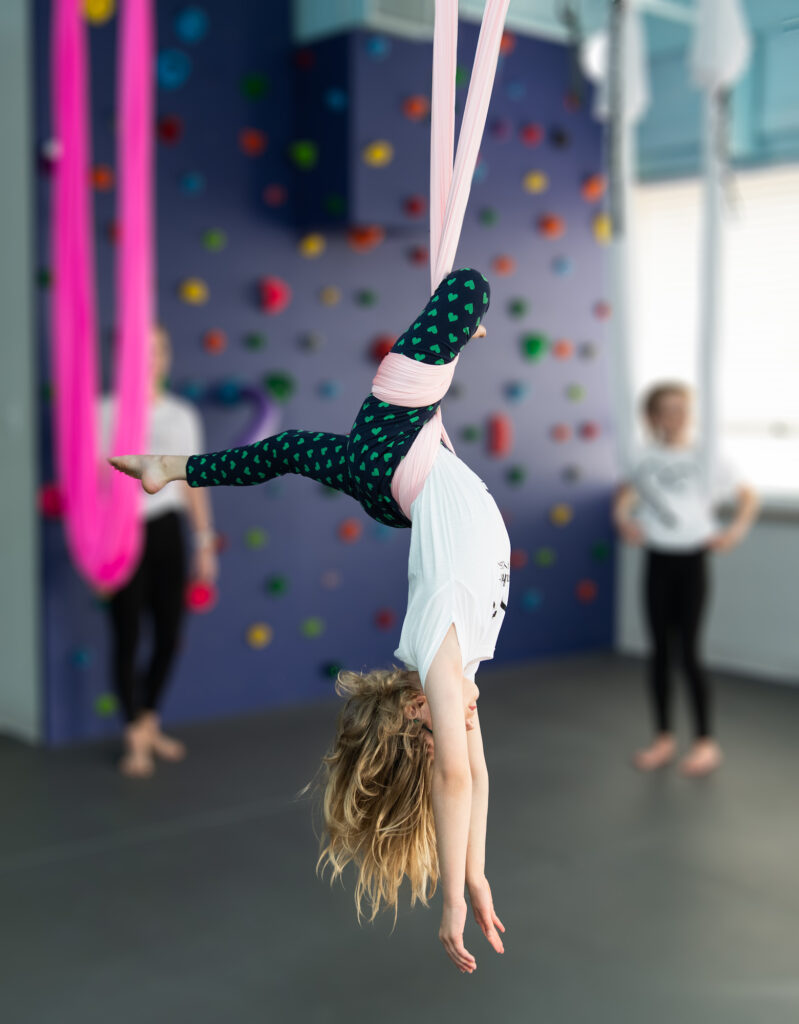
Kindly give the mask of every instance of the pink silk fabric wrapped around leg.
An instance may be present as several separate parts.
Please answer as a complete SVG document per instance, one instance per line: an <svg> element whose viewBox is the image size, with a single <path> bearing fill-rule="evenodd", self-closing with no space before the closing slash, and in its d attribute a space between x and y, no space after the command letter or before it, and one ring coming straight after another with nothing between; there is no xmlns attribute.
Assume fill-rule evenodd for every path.
<svg viewBox="0 0 799 1024"><path fill-rule="evenodd" d="M93 585L114 590L123 584L135 568L141 551L139 483L114 472L101 459L98 441L98 374L95 274L89 170L91 165L86 34L82 0L54 0L52 56L54 130L62 151L55 168L52 227L54 280L51 328L54 376L56 470L64 501L64 518L68 548L79 571ZM117 140L118 210L121 232L117 270L117 329L114 391L116 416L112 453L143 451L146 439L153 279L152 198L153 29L151 0L125 0L120 19L118 94L121 102Z"/></svg>
<svg viewBox="0 0 799 1024"><path fill-rule="evenodd" d="M493 85L509 0L487 0L482 23L453 168L458 11L457 0L436 0L434 29L431 116L430 231L431 294L453 266ZM373 382L372 393L382 401L406 407L429 405L442 399L450 386L458 359L441 366L420 363L391 351L382 361ZM440 408L423 427L393 476L391 494L404 514L411 520L411 505L421 490L435 461L441 441L455 451L445 431Z"/></svg>

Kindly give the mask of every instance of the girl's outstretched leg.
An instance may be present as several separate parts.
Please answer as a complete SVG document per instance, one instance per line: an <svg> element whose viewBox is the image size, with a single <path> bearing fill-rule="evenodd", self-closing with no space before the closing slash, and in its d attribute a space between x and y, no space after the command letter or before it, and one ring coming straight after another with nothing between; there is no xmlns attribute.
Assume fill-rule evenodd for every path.
<svg viewBox="0 0 799 1024"><path fill-rule="evenodd" d="M187 456L157 455L125 455L110 457L108 461L116 469L136 479L141 480L144 490L152 494L160 490L165 484L175 480L186 480Z"/></svg>

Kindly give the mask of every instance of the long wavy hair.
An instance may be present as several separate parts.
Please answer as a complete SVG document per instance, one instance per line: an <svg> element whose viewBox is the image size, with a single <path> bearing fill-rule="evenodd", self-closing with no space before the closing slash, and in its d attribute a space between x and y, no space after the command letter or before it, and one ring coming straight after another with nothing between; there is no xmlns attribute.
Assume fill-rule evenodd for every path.
<svg viewBox="0 0 799 1024"><path fill-rule="evenodd" d="M358 918L373 921L382 907L393 908L396 921L399 891L406 875L409 881L412 907L417 900L426 906L438 883L438 864L432 803L432 767L421 723L408 717L405 710L422 692L418 673L394 668L361 674L350 671L339 672L335 691L346 700L337 721L335 738L321 765L318 784L322 795L323 830L316 872L323 875L329 866L333 884L351 861L358 871L355 900Z"/></svg>

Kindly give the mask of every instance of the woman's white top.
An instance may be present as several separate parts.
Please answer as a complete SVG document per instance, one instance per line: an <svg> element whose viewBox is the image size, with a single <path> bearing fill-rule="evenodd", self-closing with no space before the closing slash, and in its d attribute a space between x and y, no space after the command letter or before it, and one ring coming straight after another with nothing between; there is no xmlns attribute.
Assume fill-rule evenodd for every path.
<svg viewBox="0 0 799 1024"><path fill-rule="evenodd" d="M188 401L168 392L161 392L152 401L149 408L149 427L144 454L188 455L199 454L203 449L203 433L201 419L194 405ZM154 495L143 493L143 513L146 519L151 519L171 511L185 511L188 494L186 485L173 480ZM100 435L103 452L108 450L112 436L113 424L114 400L112 396L104 396L100 403Z"/></svg>
<svg viewBox="0 0 799 1024"><path fill-rule="evenodd" d="M442 446L421 492L410 507L412 523L408 573L409 589L407 610L396 655L409 669L418 671L423 687L431 664L451 624L455 625L461 652L464 676L473 680L479 661L492 659L508 601L510 564L510 542L501 514L483 481L449 450Z"/></svg>
<svg viewBox="0 0 799 1024"><path fill-rule="evenodd" d="M702 482L701 451L696 448L653 444L641 452L631 480L640 501L637 519L644 533L647 547L666 552L687 552L703 547L719 532L719 524L715 514L716 506L735 497L740 482L735 471L729 463L717 459L709 487Z"/></svg>

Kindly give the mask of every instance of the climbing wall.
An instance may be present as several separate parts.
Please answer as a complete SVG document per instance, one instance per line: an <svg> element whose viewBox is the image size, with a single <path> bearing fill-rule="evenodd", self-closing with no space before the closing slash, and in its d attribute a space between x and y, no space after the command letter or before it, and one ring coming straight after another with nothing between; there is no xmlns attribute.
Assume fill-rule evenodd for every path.
<svg viewBox="0 0 799 1024"><path fill-rule="evenodd" d="M291 426L347 432L381 356L429 297L426 217L431 45L360 33L296 52L290 44L289 3L237 5L210 0L198 5L158 4L158 289L160 318L172 335L175 358L170 387L199 404L209 449L231 446L250 434ZM460 454L488 484L505 516L512 542L511 601L496 657L500 663L608 646L611 642L613 590L609 504L612 470L606 342L607 317L600 134L565 47L507 35L457 262L484 270L493 285L487 340L469 345L444 406L444 420ZM169 719L181 721L329 697L337 666L363 668L391 662L405 608L408 532L379 527L350 499L292 476L257 488L216 490L212 496L220 538L221 575L217 594L192 591L183 647L164 711ZM50 448L48 348L50 175L55 148L50 137L47 0L36 0L40 340L42 359L42 508L48 734L53 744L117 731L104 603L77 577L66 555ZM91 42L95 204L103 357L107 375L113 324L114 198L114 52L116 17L110 0L91 0ZM476 26L462 25L459 44L458 103L462 107L477 36Z"/></svg>

